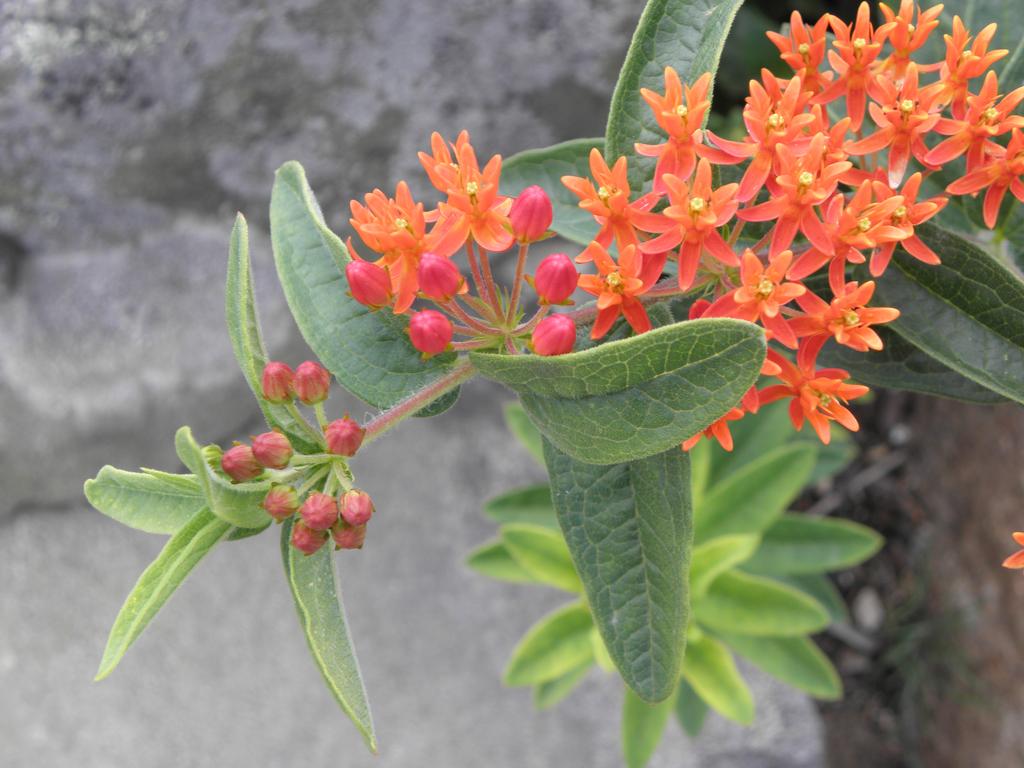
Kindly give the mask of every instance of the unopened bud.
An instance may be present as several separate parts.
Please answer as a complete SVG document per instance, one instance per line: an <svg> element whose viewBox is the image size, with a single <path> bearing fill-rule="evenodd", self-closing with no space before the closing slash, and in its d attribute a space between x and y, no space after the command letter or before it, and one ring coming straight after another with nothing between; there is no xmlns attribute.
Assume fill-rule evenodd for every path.
<svg viewBox="0 0 1024 768"><path fill-rule="evenodd" d="M293 370L286 363L273 361L266 364L262 374L262 390L264 399L271 403L280 404L288 402L293 398L294 394L293 386L294 376Z"/></svg>
<svg viewBox="0 0 1024 768"><path fill-rule="evenodd" d="M306 361L296 368L294 379L294 390L299 399L307 405L311 405L322 402L328 398L330 383L330 375L324 367L315 361Z"/></svg>
<svg viewBox="0 0 1024 768"><path fill-rule="evenodd" d="M533 284L542 304L560 304L568 300L576 289L578 281L578 273L571 259L565 253L555 253L544 258L537 267L533 280Z"/></svg>
<svg viewBox="0 0 1024 768"><path fill-rule="evenodd" d="M534 352L539 355L546 356L561 355L572 351L576 340L576 327L574 321L565 314L548 316L540 322L532 334L531 343Z"/></svg>
<svg viewBox="0 0 1024 768"><path fill-rule="evenodd" d="M451 259L442 257L431 253L423 253L418 268L418 278L420 291L429 298L441 302L447 302L460 291L464 283L463 278L457 266Z"/></svg>
<svg viewBox="0 0 1024 768"><path fill-rule="evenodd" d="M332 529L331 533L337 549L361 549L364 545L366 534L366 525L353 526L345 524L341 524Z"/></svg>
<svg viewBox="0 0 1024 768"><path fill-rule="evenodd" d="M345 522L352 526L363 525L369 521L375 509L370 495L358 489L351 489L341 497L341 515Z"/></svg>
<svg viewBox="0 0 1024 768"><path fill-rule="evenodd" d="M313 554L321 548L328 538L327 532L312 529L300 521L297 521L292 529L291 538L291 545L308 556Z"/></svg>
<svg viewBox="0 0 1024 768"><path fill-rule="evenodd" d="M253 438L252 450L257 462L264 467L275 469L282 469L287 466L293 454L293 449L287 437L279 432L270 431L259 435Z"/></svg>
<svg viewBox="0 0 1024 768"><path fill-rule="evenodd" d="M393 297L390 279L385 269L370 262L354 259L347 264L345 271L352 297L361 304L376 309L389 305Z"/></svg>
<svg viewBox="0 0 1024 768"><path fill-rule="evenodd" d="M355 456L362 442L365 431L357 422L346 415L344 418L335 420L328 424L324 431L326 439L328 452L347 457Z"/></svg>
<svg viewBox="0 0 1024 768"><path fill-rule="evenodd" d="M333 496L322 493L314 492L308 497L299 509L299 513L306 526L317 531L326 531L337 522L339 513L338 506Z"/></svg>
<svg viewBox="0 0 1024 768"><path fill-rule="evenodd" d="M451 342L453 335L453 328L451 322L442 314L434 310L423 310L413 314L410 319L409 333L412 344L419 351L428 357L439 354L445 351Z"/></svg>
<svg viewBox="0 0 1024 768"><path fill-rule="evenodd" d="M544 238L552 224L553 216L552 204L548 195L540 186L532 185L522 191L513 203L509 212L509 217L516 239L522 243L530 243Z"/></svg>
<svg viewBox="0 0 1024 768"><path fill-rule="evenodd" d="M280 522L292 516L299 508L297 492L293 487L284 485L274 485L261 503L262 508L275 520Z"/></svg>
<svg viewBox="0 0 1024 768"><path fill-rule="evenodd" d="M247 445L237 445L222 454L221 461L221 468L231 479L237 482L243 482L251 480L257 477L263 472L263 468L255 458L252 448Z"/></svg>

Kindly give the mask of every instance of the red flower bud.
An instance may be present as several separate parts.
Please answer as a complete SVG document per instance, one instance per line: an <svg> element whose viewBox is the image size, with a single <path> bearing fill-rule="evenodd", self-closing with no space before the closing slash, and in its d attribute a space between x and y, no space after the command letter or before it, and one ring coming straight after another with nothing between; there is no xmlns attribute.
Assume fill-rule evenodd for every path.
<svg viewBox="0 0 1024 768"><path fill-rule="evenodd" d="M357 422L346 415L344 418L333 421L324 428L328 452L347 457L355 456L362 442L365 431Z"/></svg>
<svg viewBox="0 0 1024 768"><path fill-rule="evenodd" d="M357 489L351 489L341 497L341 515L345 522L354 526L364 525L371 517L375 509L371 497L366 493Z"/></svg>
<svg viewBox="0 0 1024 768"><path fill-rule="evenodd" d="M551 202L547 194L540 186L532 185L522 191L513 203L509 212L509 216L516 239L522 243L528 243L543 239L552 223L553 217L553 211Z"/></svg>
<svg viewBox="0 0 1024 768"><path fill-rule="evenodd" d="M352 297L360 303L373 309L378 309L390 304L393 297L389 275L385 269L371 262L355 259L347 263L345 271Z"/></svg>
<svg viewBox="0 0 1024 768"><path fill-rule="evenodd" d="M282 469L287 466L293 454L293 449L287 437L279 432L270 431L259 435L253 438L252 451L257 462L265 467L275 469Z"/></svg>
<svg viewBox="0 0 1024 768"><path fill-rule="evenodd" d="M429 298L441 302L447 302L463 288L464 281L457 266L451 259L442 257L431 253L423 253L418 268L418 279L421 292Z"/></svg>
<svg viewBox="0 0 1024 768"><path fill-rule="evenodd" d="M339 511L334 497L323 493L316 492L309 495L298 511L304 523L310 528L317 531L325 531L337 522Z"/></svg>
<svg viewBox="0 0 1024 768"><path fill-rule="evenodd" d="M541 261L536 270L533 280L533 284L542 304L560 304L568 300L576 289L579 277L576 269L571 259L565 253L556 253L548 256Z"/></svg>
<svg viewBox="0 0 1024 768"><path fill-rule="evenodd" d="M560 314L550 316L542 320L533 332L531 339L532 348L536 354L546 356L561 355L572 351L576 340L576 327L574 321L566 315Z"/></svg>
<svg viewBox="0 0 1024 768"><path fill-rule="evenodd" d="M326 542L328 535L326 531L319 531L311 528L297 520L292 530L291 537L291 545L308 556L313 554L320 549L322 545Z"/></svg>
<svg viewBox="0 0 1024 768"><path fill-rule="evenodd" d="M442 314L434 310L423 310L413 314L410 319L409 332L410 338L414 347L428 357L438 354L446 350L453 337L453 328L451 322Z"/></svg>
<svg viewBox="0 0 1024 768"><path fill-rule="evenodd" d="M366 535L366 525L352 526L345 524L334 527L331 532L337 549L360 549L363 547Z"/></svg>
<svg viewBox="0 0 1024 768"><path fill-rule="evenodd" d="M256 478L263 472L263 468L255 458L252 448L247 445L237 445L225 452L221 458L221 469L233 480L237 482L244 482Z"/></svg>
<svg viewBox="0 0 1024 768"><path fill-rule="evenodd" d="M299 508L297 492L293 487L284 485L274 485L261 503L262 508L276 521L280 522L292 516Z"/></svg>
<svg viewBox="0 0 1024 768"><path fill-rule="evenodd" d="M298 398L306 405L311 405L322 402L328 398L330 383L330 376L327 370L317 362L307 361L298 366L294 379L294 390Z"/></svg>
<svg viewBox="0 0 1024 768"><path fill-rule="evenodd" d="M294 395L293 386L294 374L290 366L282 362L271 361L265 365L262 375L262 390L264 399L272 403L279 404L291 401Z"/></svg>

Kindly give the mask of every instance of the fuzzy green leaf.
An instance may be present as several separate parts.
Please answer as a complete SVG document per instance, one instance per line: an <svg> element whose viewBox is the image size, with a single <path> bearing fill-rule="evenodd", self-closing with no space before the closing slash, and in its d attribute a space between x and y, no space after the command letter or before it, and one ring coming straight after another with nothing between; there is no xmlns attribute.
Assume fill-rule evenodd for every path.
<svg viewBox="0 0 1024 768"><path fill-rule="evenodd" d="M785 514L765 531L761 546L745 566L754 572L807 574L838 570L854 566L874 555L885 542L880 535L866 526L847 520L818 518L797 514Z"/></svg>
<svg viewBox="0 0 1024 768"><path fill-rule="evenodd" d="M805 637L754 637L747 635L719 632L718 637L737 653L765 672L794 687L822 700L838 700L842 694L842 684L838 674L828 658L813 641Z"/></svg>
<svg viewBox="0 0 1024 768"><path fill-rule="evenodd" d="M84 491L88 502L105 515L134 529L157 534L174 534L207 505L200 484L193 475L170 475L156 476L149 473L128 472L108 465L103 467L95 478L85 482Z"/></svg>
<svg viewBox="0 0 1024 768"><path fill-rule="evenodd" d="M734 534L715 538L693 548L690 569L690 585L692 600L696 603L704 595L717 576L749 560L758 548L761 539L756 535L744 535Z"/></svg>
<svg viewBox="0 0 1024 768"><path fill-rule="evenodd" d="M553 528L558 528L551 496L550 487L546 485L536 485L510 491L493 498L484 504L484 513L499 524L526 523Z"/></svg>
<svg viewBox="0 0 1024 768"><path fill-rule="evenodd" d="M520 523L504 525L501 530L502 541L508 551L518 564L538 582L579 595L583 592L583 588L562 535L558 531L545 527Z"/></svg>
<svg viewBox="0 0 1024 768"><path fill-rule="evenodd" d="M850 620L845 601L833 582L827 575L820 574L771 574L774 580L783 583L815 600L829 613L830 623L838 623Z"/></svg>
<svg viewBox="0 0 1024 768"><path fill-rule="evenodd" d="M506 423L509 429L518 440L535 459L542 465L544 464L542 436L530 420L521 404L517 402L509 402L504 410Z"/></svg>
<svg viewBox="0 0 1024 768"><path fill-rule="evenodd" d="M506 684L512 686L528 686L558 678L593 660L590 632L593 625L589 609L582 603L572 603L546 616L530 629L514 650L504 674Z"/></svg>
<svg viewBox="0 0 1024 768"><path fill-rule="evenodd" d="M534 706L539 710L549 709L561 701L573 691L582 681L593 666L592 662L586 662L559 677L542 682L534 686L533 695Z"/></svg>
<svg viewBox="0 0 1024 768"><path fill-rule="evenodd" d="M467 566L481 574L497 580L515 583L537 583L537 579L520 565L501 540L494 540L479 547L470 554L466 562Z"/></svg>
<svg viewBox="0 0 1024 768"><path fill-rule="evenodd" d="M694 618L702 624L717 631L740 633L762 637L785 637L805 635L825 628L830 622L829 614L819 603L797 590L777 581L736 571L729 571L718 576L702 599L694 604Z"/></svg>
<svg viewBox="0 0 1024 768"><path fill-rule="evenodd" d="M628 768L642 768L646 766L661 740L669 717L674 708L675 701L672 696L659 703L651 704L641 699L630 689L626 687L624 694L621 725L623 754Z"/></svg>
<svg viewBox="0 0 1024 768"><path fill-rule="evenodd" d="M754 717L754 701L749 689L741 676L729 651L722 643L705 634L690 639L682 671L683 677L706 704L726 718L745 725L752 724Z"/></svg>
<svg viewBox="0 0 1024 768"><path fill-rule="evenodd" d="M680 681L676 698L675 713L677 720L686 734L693 738L698 736L703 727L708 711L708 706L687 681L684 676Z"/></svg>

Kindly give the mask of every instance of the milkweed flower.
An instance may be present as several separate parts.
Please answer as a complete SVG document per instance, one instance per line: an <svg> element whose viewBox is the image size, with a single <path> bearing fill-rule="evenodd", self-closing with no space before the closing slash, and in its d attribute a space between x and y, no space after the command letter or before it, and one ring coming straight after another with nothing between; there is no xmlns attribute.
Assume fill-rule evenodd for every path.
<svg viewBox="0 0 1024 768"><path fill-rule="evenodd" d="M905 232L906 236L899 240L892 239L877 246L872 253L869 265L871 275L877 277L883 274L888 265L898 243L915 258L924 263L933 265L941 263L939 256L918 237L914 233L914 227L927 221L937 214L948 203L948 198L939 196L919 202L917 200L923 178L921 173L914 173L899 191L903 203L892 211L890 218L892 226ZM885 192L881 186L875 185L875 190Z"/></svg>
<svg viewBox="0 0 1024 768"><path fill-rule="evenodd" d="M1019 551L1006 558L1003 562L1003 567L1010 569L1024 569L1024 532L1014 532L1013 538L1017 545L1023 548Z"/></svg>
<svg viewBox="0 0 1024 768"><path fill-rule="evenodd" d="M793 11L790 18L789 37L768 30L767 36L780 51L780 58L790 66L798 76L804 90L814 94L818 93L831 82L833 74L822 68L826 53L828 21L827 15L823 16L812 26L805 25L799 12Z"/></svg>
<svg viewBox="0 0 1024 768"><path fill-rule="evenodd" d="M954 118L963 119L966 109L969 81L982 75L997 61L1006 56L1010 52L1005 49L989 51L988 46L995 34L998 25L992 23L983 28L973 40L959 16L954 16L952 35L944 35L946 54L939 73L939 101L944 104L950 104Z"/></svg>
<svg viewBox="0 0 1024 768"><path fill-rule="evenodd" d="M642 256L633 244L622 248L618 264L598 241L592 241L577 261L593 261L599 271L599 275L584 274L579 277L579 288L596 296L598 313L591 332L591 338L598 339L605 336L619 315L623 315L636 333L645 333L652 328L651 322L643 305L638 297L649 289L641 277Z"/></svg>
<svg viewBox="0 0 1024 768"><path fill-rule="evenodd" d="M818 337L808 343L818 342L818 349L828 338L833 338L840 344L861 352L876 351L883 349L883 341L871 326L890 322L899 317L899 310L892 308L866 306L874 294L875 284L872 280L861 284L852 281L846 285L843 293L827 302L808 290L795 299L806 315L790 319L790 326L798 337L810 336Z"/></svg>
<svg viewBox="0 0 1024 768"><path fill-rule="evenodd" d="M689 452L702 438L715 439L724 450L732 452L734 445L733 439L728 423L743 418L745 411L739 407L733 407L726 414L701 431L681 443L681 450Z"/></svg>
<svg viewBox="0 0 1024 768"><path fill-rule="evenodd" d="M969 173L947 186L946 192L959 195L976 193L987 187L983 205L983 216L985 224L991 229L995 227L1000 206L1008 189L1021 201L1024 202L1024 183L1020 178L1024 173L1024 132L1015 128L1006 148L985 165Z"/></svg>
<svg viewBox="0 0 1024 768"><path fill-rule="evenodd" d="M879 72L890 75L897 81L903 78L911 61L911 55L924 46L931 34L939 25L939 19L944 6L940 4L923 10L912 0L901 0L898 11L894 12L886 3L879 3L879 7L886 23L890 25L887 40L893 51L887 58L876 61L876 66ZM918 67L920 71L926 72L938 69L942 62ZM914 17L915 8L917 12L916 23Z"/></svg>

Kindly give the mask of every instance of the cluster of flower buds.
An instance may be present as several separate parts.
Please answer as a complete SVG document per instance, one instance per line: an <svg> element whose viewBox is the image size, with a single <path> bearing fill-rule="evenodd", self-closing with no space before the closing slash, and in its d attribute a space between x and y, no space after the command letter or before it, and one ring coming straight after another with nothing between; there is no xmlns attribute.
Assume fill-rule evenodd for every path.
<svg viewBox="0 0 1024 768"><path fill-rule="evenodd" d="M312 554L331 538L338 549L355 549L363 547L367 524L373 514L374 506L370 496L352 485L352 474L347 461L360 450L366 430L346 413L342 418L327 422L322 406L329 396L331 374L315 361L304 362L293 371L287 364L274 361L266 364L262 373L262 397L269 403L286 406L295 420L320 444L322 451L309 454L297 452L286 435L276 430L253 437L251 445L238 444L219 455L211 454L225 474L237 484L269 477L273 484L260 505L279 524L297 515L292 530L291 544L307 555ZM295 400L315 408L320 428L319 434L295 405Z"/></svg>

